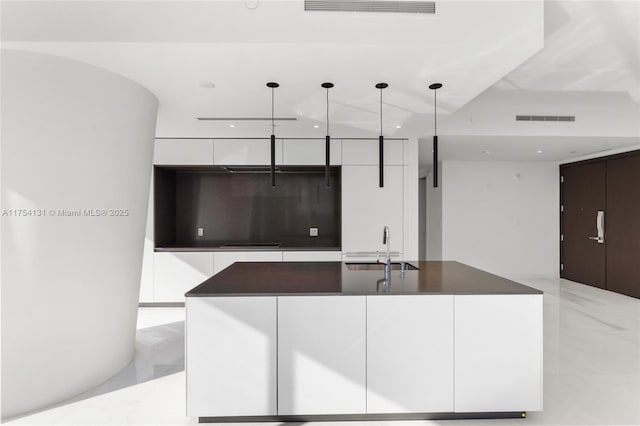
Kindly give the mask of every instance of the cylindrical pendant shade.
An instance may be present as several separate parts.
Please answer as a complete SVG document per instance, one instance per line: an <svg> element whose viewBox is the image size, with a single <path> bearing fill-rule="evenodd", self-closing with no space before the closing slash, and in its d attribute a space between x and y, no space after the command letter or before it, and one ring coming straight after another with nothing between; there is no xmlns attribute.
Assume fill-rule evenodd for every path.
<svg viewBox="0 0 640 426"><path fill-rule="evenodd" d="M272 187L276 187L275 176L275 154L276 156L275 150L276 152L275 143L275 135L272 134L270 138L271 146L271 156L270 167L271 183Z"/></svg>
<svg viewBox="0 0 640 426"><path fill-rule="evenodd" d="M438 136L434 134L433 139L433 164L434 162L433 169L433 187L436 188L438 187Z"/></svg>
<svg viewBox="0 0 640 426"><path fill-rule="evenodd" d="M380 135L379 138L379 187L384 187L384 136Z"/></svg>
<svg viewBox="0 0 640 426"><path fill-rule="evenodd" d="M331 178L330 173L330 136L328 135L326 136L325 157L325 177L326 187L330 187L330 182Z"/></svg>

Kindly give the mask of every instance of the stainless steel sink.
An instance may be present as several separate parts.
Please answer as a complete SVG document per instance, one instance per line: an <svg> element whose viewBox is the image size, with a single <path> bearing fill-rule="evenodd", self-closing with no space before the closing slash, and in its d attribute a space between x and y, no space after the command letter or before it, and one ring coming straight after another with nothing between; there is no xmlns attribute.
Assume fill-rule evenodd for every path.
<svg viewBox="0 0 640 426"><path fill-rule="evenodd" d="M347 262L346 265L349 270L370 271L384 270L385 264L381 263L365 262ZM401 270L401 264L398 262L391 262L391 270ZM405 270L417 270L418 268L409 263L405 263Z"/></svg>

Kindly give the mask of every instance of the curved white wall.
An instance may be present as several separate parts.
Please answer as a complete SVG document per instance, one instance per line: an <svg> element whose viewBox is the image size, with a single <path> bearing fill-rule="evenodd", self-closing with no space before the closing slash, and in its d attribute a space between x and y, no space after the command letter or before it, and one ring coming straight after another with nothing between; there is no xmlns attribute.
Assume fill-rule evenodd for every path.
<svg viewBox="0 0 640 426"><path fill-rule="evenodd" d="M149 91L131 81L102 69L59 57L19 51L2 50L2 155L1 159L2 219L2 414L5 418L57 402L101 383L126 365L133 357L142 255L157 109L157 100ZM58 209L112 209L128 209L128 217L58 216ZM46 216L11 217L12 209L46 209ZM54 218L49 211L57 210Z"/></svg>

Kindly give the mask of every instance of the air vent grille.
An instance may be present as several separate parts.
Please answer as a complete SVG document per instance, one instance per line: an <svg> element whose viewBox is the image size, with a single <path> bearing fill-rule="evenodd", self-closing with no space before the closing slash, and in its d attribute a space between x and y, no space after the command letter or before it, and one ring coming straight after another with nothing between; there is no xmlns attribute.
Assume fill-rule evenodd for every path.
<svg viewBox="0 0 640 426"><path fill-rule="evenodd" d="M575 116L558 116L536 115L516 115L516 121L526 121L549 122L575 122Z"/></svg>
<svg viewBox="0 0 640 426"><path fill-rule="evenodd" d="M420 13L435 14L435 2L417 1L357 0L304 0L304 10L309 11L327 11L350 12L375 12L398 13Z"/></svg>

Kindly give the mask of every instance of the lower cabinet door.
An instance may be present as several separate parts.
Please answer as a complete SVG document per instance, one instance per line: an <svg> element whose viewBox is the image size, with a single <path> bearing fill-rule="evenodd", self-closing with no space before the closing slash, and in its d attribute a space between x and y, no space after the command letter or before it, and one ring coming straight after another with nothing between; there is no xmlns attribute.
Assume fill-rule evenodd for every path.
<svg viewBox="0 0 640 426"><path fill-rule="evenodd" d="M366 296L285 296L278 298L278 415L319 414L354 414L366 412L366 344Z"/></svg>
<svg viewBox="0 0 640 426"><path fill-rule="evenodd" d="M534 295L483 295L455 296L455 412L473 412L484 411L495 412L534 411L542 410L543 308L543 297L539 294Z"/></svg>
<svg viewBox="0 0 640 426"><path fill-rule="evenodd" d="M453 412L454 408L453 331L453 295L419 295L415 296L393 295L367 296L367 413L398 413Z"/></svg>
<svg viewBox="0 0 640 426"><path fill-rule="evenodd" d="M236 262L282 262L282 251L252 251L246 252L231 251L227 252L216 252L214 259L214 273L216 274Z"/></svg>
<svg viewBox="0 0 640 426"><path fill-rule="evenodd" d="M276 357L277 353L276 324L276 297L188 297L186 304L186 365L187 387L187 415L194 417L277 415Z"/></svg>
<svg viewBox="0 0 640 426"><path fill-rule="evenodd" d="M210 252L156 252L154 255L154 302L184 302L186 292L202 283L213 275L213 265L214 253Z"/></svg>
<svg viewBox="0 0 640 426"><path fill-rule="evenodd" d="M342 255L340 251L283 251L283 262L323 262L327 261L336 262L340 262Z"/></svg>

